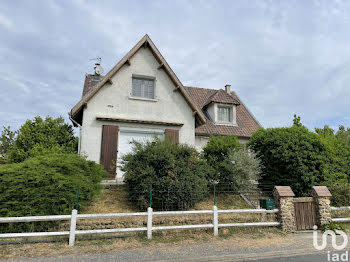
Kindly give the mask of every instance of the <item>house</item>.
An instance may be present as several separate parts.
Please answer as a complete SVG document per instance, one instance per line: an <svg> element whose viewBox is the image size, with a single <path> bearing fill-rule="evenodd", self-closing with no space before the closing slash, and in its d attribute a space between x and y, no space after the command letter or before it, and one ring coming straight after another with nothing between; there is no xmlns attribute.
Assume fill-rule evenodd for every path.
<svg viewBox="0 0 350 262"><path fill-rule="evenodd" d="M70 117L74 125L80 127L80 138L79 151L91 160L101 163L113 177L117 173L116 180L122 180L122 172L120 168L120 158L132 149L131 140L146 141L153 139L155 135L159 137L170 136L175 142L188 144L195 147L199 150L207 144L210 135L237 135L241 142L246 142L254 131L260 127L259 123L252 115L235 93L230 90L230 85L226 85L224 90L207 89L194 87L184 86L170 67L148 35L145 35L105 76L101 76L101 69L98 63L94 75L86 75L82 97L80 101L71 109Z"/></svg>

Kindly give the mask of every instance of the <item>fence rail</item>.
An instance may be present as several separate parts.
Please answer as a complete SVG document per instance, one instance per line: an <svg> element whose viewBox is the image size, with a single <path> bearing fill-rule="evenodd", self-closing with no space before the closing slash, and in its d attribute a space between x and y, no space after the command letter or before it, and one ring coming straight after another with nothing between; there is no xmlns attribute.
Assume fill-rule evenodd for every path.
<svg viewBox="0 0 350 262"><path fill-rule="evenodd" d="M334 211L342 211L346 210L344 211L349 210L350 212L350 206L346 206L342 207L331 207L331 210ZM334 222L350 222L350 217L347 217L343 218L332 218L331 220Z"/></svg>
<svg viewBox="0 0 350 262"><path fill-rule="evenodd" d="M266 227L279 226L280 222L268 222L246 223L232 223L218 224L218 214L264 213L266 214L277 213L278 209L269 210L261 209L243 209L219 210L214 205L212 210L177 211L168 211L154 212L150 206L146 212L128 213L87 214L78 214L76 209L72 210L72 215L66 215L40 216L16 217L6 217L0 218L0 223L34 222L39 221L49 221L70 220L70 231L48 232L7 233L0 234L0 238L32 237L55 236L69 236L69 245L73 246L75 242L75 235L98 234L114 233L137 232L147 231L147 235L150 240L152 237L152 231L188 229L214 228L214 235L218 235L218 228L229 227ZM78 219L98 219L109 218L132 217L141 217L147 217L147 227L131 228L98 229L94 230L76 230L76 224ZM189 215L213 215L213 224L186 225L172 226L152 226L152 220L153 216L185 216Z"/></svg>
<svg viewBox="0 0 350 262"><path fill-rule="evenodd" d="M346 210L350 210L350 206L345 206L343 207L331 207L332 212L333 211Z"/></svg>

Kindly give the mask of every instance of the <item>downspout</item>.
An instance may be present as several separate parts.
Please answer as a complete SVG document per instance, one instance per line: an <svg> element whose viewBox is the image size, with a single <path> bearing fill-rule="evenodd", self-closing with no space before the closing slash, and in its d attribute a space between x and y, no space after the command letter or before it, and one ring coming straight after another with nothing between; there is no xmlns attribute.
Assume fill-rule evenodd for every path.
<svg viewBox="0 0 350 262"><path fill-rule="evenodd" d="M80 155L81 149L81 130L82 126L74 120L71 116L71 112L68 112L69 118L73 123L79 127L79 131L78 142L78 155Z"/></svg>

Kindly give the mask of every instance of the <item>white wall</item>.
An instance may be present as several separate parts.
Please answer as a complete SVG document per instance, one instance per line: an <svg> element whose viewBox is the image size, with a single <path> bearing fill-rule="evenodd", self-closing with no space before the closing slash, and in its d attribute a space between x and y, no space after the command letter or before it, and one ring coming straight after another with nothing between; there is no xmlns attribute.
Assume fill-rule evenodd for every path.
<svg viewBox="0 0 350 262"><path fill-rule="evenodd" d="M209 137L201 136L196 136L195 139L195 147L197 151L201 152L202 150L207 144L209 140ZM239 137L238 140L240 144L244 144L248 142L249 140L249 138L247 138Z"/></svg>
<svg viewBox="0 0 350 262"><path fill-rule="evenodd" d="M113 85L106 84L88 103L84 111L81 138L81 153L87 155L88 159L99 162L100 156L102 129L102 125L115 125L127 127L153 128L158 129L164 128L179 129L179 142L195 146L195 119L189 106L179 91L173 92L174 85L163 69L158 70L159 63L156 60L148 48L140 48L138 52L130 59L130 65L125 65L112 77ZM155 77L155 97L156 101L148 101L129 99L132 88L132 75L134 74ZM183 127L120 123L109 121L100 121L96 120L96 116L107 116L116 118L120 118L183 123Z"/></svg>

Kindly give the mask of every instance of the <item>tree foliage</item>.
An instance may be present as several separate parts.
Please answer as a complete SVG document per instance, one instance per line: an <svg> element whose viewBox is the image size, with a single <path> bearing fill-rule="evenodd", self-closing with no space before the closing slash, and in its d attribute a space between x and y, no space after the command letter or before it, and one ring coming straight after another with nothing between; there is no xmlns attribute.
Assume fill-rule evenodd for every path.
<svg viewBox="0 0 350 262"><path fill-rule="evenodd" d="M63 117L55 118L47 117L44 119L38 116L32 120L28 120L20 127L12 149L10 150L9 157L12 162L19 162L23 161L29 157L35 155L35 153L47 149L55 148L55 150L62 152L77 152L77 139L74 135L73 129L71 125L65 123Z"/></svg>
<svg viewBox="0 0 350 262"><path fill-rule="evenodd" d="M282 128L275 128L261 129L253 134L249 144L253 150L257 153L263 164L263 174L261 184L272 188L276 185L287 185L292 187L295 193L299 195L308 194L312 186L320 184L323 180L323 171L322 166L324 158L323 158L326 148L317 134L311 132L303 126L293 125L292 127Z"/></svg>
<svg viewBox="0 0 350 262"><path fill-rule="evenodd" d="M323 128L316 128L315 133L310 131L301 124L300 117L294 116L293 127L261 129L254 133L249 144L258 154L262 161L263 167L263 176L261 182L262 185L287 185L291 186L296 194L301 195L308 195L313 185L331 185L335 183L347 184L350 176L350 147L344 138L346 132L344 128L336 133L328 125Z"/></svg>
<svg viewBox="0 0 350 262"><path fill-rule="evenodd" d="M350 206L350 185L348 184L335 184L328 186L328 187L332 195L331 200L331 205L334 206L339 207L346 206Z"/></svg>
<svg viewBox="0 0 350 262"><path fill-rule="evenodd" d="M80 188L79 199L79 209L86 207L94 195L98 193L100 188L101 177L105 172L101 166L92 161L88 161L74 153L66 154L51 152L48 154L30 158L20 163L16 163L0 165L0 217L30 216L70 214L76 202L78 188ZM0 227L0 231L10 231L14 232L24 230L47 230L49 223L36 223L32 225L28 223L2 224Z"/></svg>
<svg viewBox="0 0 350 262"><path fill-rule="evenodd" d="M176 144L167 139L163 141L156 139L152 142L141 143L133 141L133 152L128 154L123 157L123 165L122 170L125 172L124 179L128 189L130 201L137 205L141 210L145 210L150 204L150 185L152 185L152 206L156 209L176 210L189 208L202 199L207 195L207 184L206 179L207 167L205 161L202 160L196 150L186 145L182 145Z"/></svg>
<svg viewBox="0 0 350 262"><path fill-rule="evenodd" d="M236 136L232 135L233 136L211 136L207 144L203 149L203 155L207 162L211 168L209 175L209 180L218 180L219 178L220 166L226 159L231 151L239 147L239 142Z"/></svg>
<svg viewBox="0 0 350 262"><path fill-rule="evenodd" d="M17 132L18 131L12 131L9 125L8 127L4 127L3 131L1 132L0 141L0 164L2 163L6 163L8 160L10 151L13 150L14 145Z"/></svg>
<svg viewBox="0 0 350 262"><path fill-rule="evenodd" d="M220 185L223 189L221 191L244 192L251 192L257 189L257 183L260 177L261 171L261 161L253 151L245 147L241 147L241 148L230 150L225 160L221 163L218 182L219 182L218 187L220 192Z"/></svg>
<svg viewBox="0 0 350 262"><path fill-rule="evenodd" d="M315 131L319 136L322 142L326 146L324 161L323 165L324 185L331 185L335 183L345 184L348 183L350 176L350 145L345 142L347 141L336 135L333 129L326 125L324 128L315 128Z"/></svg>

